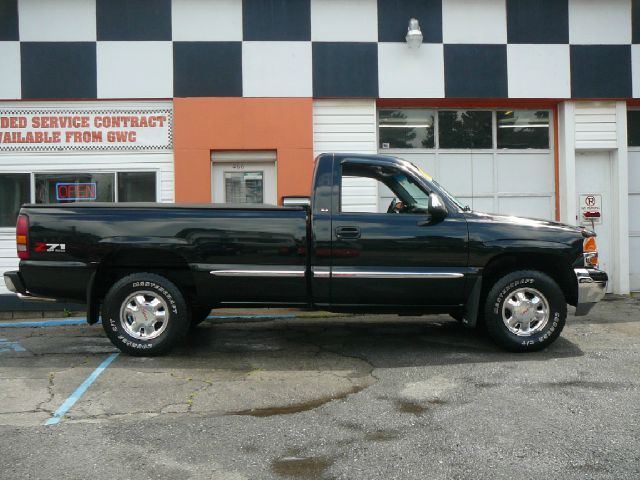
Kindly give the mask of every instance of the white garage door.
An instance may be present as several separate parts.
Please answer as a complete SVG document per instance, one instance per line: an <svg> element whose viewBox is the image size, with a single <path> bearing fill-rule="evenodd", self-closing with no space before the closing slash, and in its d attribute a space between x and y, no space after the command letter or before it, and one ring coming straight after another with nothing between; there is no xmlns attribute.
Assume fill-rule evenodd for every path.
<svg viewBox="0 0 640 480"><path fill-rule="evenodd" d="M378 111L379 152L396 156L410 161L424 169L448 190L474 210L547 219L555 218L555 181L553 156L551 110L505 110L395 109L382 108ZM382 190L379 204L386 207L392 198Z"/></svg>
<svg viewBox="0 0 640 480"><path fill-rule="evenodd" d="M629 173L628 177L629 181L629 226L630 236L629 249L630 253L629 257L630 261L630 289L633 291L640 291L640 110L630 110L628 117L628 132L629 142L628 153Z"/></svg>

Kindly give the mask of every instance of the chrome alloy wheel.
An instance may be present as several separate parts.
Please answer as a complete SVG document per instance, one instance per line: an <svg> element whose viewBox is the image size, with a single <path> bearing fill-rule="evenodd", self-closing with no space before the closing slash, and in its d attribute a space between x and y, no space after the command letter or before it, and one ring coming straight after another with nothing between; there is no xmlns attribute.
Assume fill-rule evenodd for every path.
<svg viewBox="0 0 640 480"><path fill-rule="evenodd" d="M144 340L150 340L155 338L162 334L166 328L169 320L169 310L165 300L152 291L137 291L128 296L121 306L120 313L120 320L122 328L131 336L137 339Z"/></svg>
<svg viewBox="0 0 640 480"><path fill-rule="evenodd" d="M550 315L550 309L548 301L542 293L535 289L527 287L525 288L520 288L512 292L505 300L502 307L502 319L505 325L510 332L518 336L531 336L543 330L548 322Z"/></svg>

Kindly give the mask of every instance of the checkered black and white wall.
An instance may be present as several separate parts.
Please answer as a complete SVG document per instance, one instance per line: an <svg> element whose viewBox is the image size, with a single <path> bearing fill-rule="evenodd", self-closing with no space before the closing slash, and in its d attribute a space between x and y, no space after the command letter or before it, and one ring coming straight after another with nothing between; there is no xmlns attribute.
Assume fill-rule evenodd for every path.
<svg viewBox="0 0 640 480"><path fill-rule="evenodd" d="M450 98L640 98L640 0L63 0L0 0L0 99L163 98L188 96ZM419 19L425 41L418 50L410 50L404 41L409 17Z"/></svg>

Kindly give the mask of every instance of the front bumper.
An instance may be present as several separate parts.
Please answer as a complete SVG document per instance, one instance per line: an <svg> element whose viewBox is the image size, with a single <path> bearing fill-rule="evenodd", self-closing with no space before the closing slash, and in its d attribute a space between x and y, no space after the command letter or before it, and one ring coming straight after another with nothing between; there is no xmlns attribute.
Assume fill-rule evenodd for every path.
<svg viewBox="0 0 640 480"><path fill-rule="evenodd" d="M4 273L4 281L7 289L16 294L20 299L38 301L51 302L55 302L58 300L51 298L33 295L27 291L19 271L10 271Z"/></svg>
<svg viewBox="0 0 640 480"><path fill-rule="evenodd" d="M576 276L578 288L578 296L575 315L580 316L587 315L594 306L605 296L608 277L606 273L600 270L585 268L576 268L574 271Z"/></svg>

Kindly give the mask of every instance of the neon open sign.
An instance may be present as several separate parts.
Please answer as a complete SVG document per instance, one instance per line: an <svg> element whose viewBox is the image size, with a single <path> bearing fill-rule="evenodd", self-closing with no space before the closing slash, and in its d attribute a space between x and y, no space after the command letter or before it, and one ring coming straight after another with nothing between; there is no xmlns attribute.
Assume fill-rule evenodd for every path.
<svg viewBox="0 0 640 480"><path fill-rule="evenodd" d="M97 184L93 181L88 183L56 183L56 199L59 201L92 201L97 199Z"/></svg>

